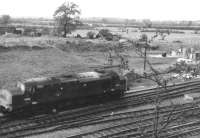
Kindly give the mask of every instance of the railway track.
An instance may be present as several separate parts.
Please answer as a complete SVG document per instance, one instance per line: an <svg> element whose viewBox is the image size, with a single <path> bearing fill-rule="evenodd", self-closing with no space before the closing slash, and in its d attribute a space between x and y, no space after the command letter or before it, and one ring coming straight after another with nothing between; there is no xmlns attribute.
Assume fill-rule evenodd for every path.
<svg viewBox="0 0 200 138"><path fill-rule="evenodd" d="M137 90L138 91L131 90L126 93L125 96L120 99L118 99L119 101L125 99L126 97L126 99L138 96L147 96L152 95L152 96L157 94L158 93L154 91L158 89L156 88L149 88L151 89ZM168 90L165 92L170 91L177 90L181 88L194 87L192 86L200 85L200 80L193 80L195 81L191 81L182 83L178 83L178 84L174 86L175 85L170 85L168 86ZM0 121L10 117L10 116L12 117L18 114L24 114L23 111L16 111L15 113L10 115L5 116L1 117L3 116L0 116Z"/></svg>
<svg viewBox="0 0 200 138"><path fill-rule="evenodd" d="M199 119L195 119L179 125L172 125L159 133L158 132L158 137L161 138L177 138L188 137L188 138L193 135L197 135L200 134L199 129L200 131L200 121ZM139 131L133 131L133 129L126 130L130 132L128 133L119 135L111 136L111 138L119 138L124 137L128 138L132 137L137 138L141 138L143 135L143 138L155 138L154 134L154 130L153 129L150 125L146 125L145 127L148 127L144 134Z"/></svg>
<svg viewBox="0 0 200 138"><path fill-rule="evenodd" d="M45 132L49 132L61 130L74 127L79 127L81 126L101 124L103 126L107 123L111 123L115 122L115 125L116 125L118 121L118 126L109 126L107 124L107 128L103 127L105 128L103 129L110 129L114 127L117 127L130 124L130 121L133 125L134 124L137 122L143 122L147 121L151 122L154 114L153 107L152 109L148 109L146 110L129 112L121 113L114 115L110 116L106 115L102 116L93 116L82 118L75 120L71 121L67 121L63 122L62 119L58 120L54 120L58 122L51 122L55 127L51 129L37 131L37 134L41 132L43 133ZM172 114L177 115L183 112L183 111L186 112L197 111L198 108L195 108L190 105L190 104L186 104L184 108L180 109L178 109ZM160 112L163 116L167 116L171 109L172 111L173 109L173 108L169 106L167 107L162 107ZM9 133L11 132L6 132L3 134L2 132L1 137L5 136L8 137L9 137ZM25 130L27 131L28 130L32 132L28 132L29 134L33 132L34 127L29 127L31 128ZM48 123L48 122L44 125L40 125L40 129L44 128ZM21 132L20 137L23 136L27 136L27 132L26 132L22 135L22 133ZM19 131L15 131L15 136L13 137L17 137L18 136L16 132L20 132ZM143 119L138 121L138 118L142 119L141 118ZM122 120L123 118L123 123L119 120ZM37 128L39 127L38 125ZM21 131L22 127L20 130Z"/></svg>
<svg viewBox="0 0 200 138"><path fill-rule="evenodd" d="M76 125L81 123L87 125L88 122L94 122L99 120L102 119L102 113L104 116L103 115L104 119L107 113L107 116L110 112L109 111L117 109L118 110L122 109L125 107L132 107L146 103L154 102L153 98L157 92L153 91L156 89L149 89L151 90L146 90L138 92L130 92L128 93L122 98L117 101L113 101L104 105L101 106L97 105L79 109L80 110L70 110L73 112L62 112L64 113L54 115L37 117L30 118L27 120L16 122L10 124L4 125L0 127L0 136L2 137L6 136L7 137L25 136L34 134L32 130L40 129L40 128L57 126L59 125L60 126L53 129L57 130L66 128L66 126L63 127L61 126L67 123L76 126ZM185 93L188 93L188 91L195 92L197 92L200 86L199 87L200 83L199 81L193 81L195 82L186 83L178 85L179 86L172 87L168 90L169 92L163 94L162 97L164 99L170 98L182 95ZM58 122L61 124L56 124L56 122ZM92 118L91 115L95 115ZM43 133L41 132L38 132L35 134L39 133ZM186 88L186 87L190 87L191 88ZM28 132L29 133L24 133L24 132Z"/></svg>
<svg viewBox="0 0 200 138"><path fill-rule="evenodd" d="M188 137L188 138L195 135L199 135L200 133L200 122L199 117L198 119L194 119L190 121L187 121L183 123L178 125L174 125L167 128L159 134L159 138L181 138L185 137L184 138ZM147 134L146 137L153 138L154 138L153 134L153 130L149 130L145 133ZM134 136L132 135L125 135L128 137ZM119 137L114 137L117 138ZM138 138L140 137L135 137Z"/></svg>
<svg viewBox="0 0 200 138"><path fill-rule="evenodd" d="M129 136L135 137L141 135L141 133L137 131L139 131L139 127L143 128L142 129L146 128L145 129L153 128L153 124L154 114L150 114L150 115L140 118L133 117L128 120L126 120L126 119L118 123L112 122L109 127L104 125L102 128L88 132L84 132L80 134L75 134L74 136L70 136L66 138L80 138L78 137L84 138L93 137L97 138L108 137L114 137L116 136L120 138L121 137L129 134ZM197 112L196 109L190 109L179 111L175 111L173 114L173 121L177 121L175 120L180 118L178 117L182 115L182 114L187 112L188 113L193 110L194 112L195 110L195 114L199 114L199 109ZM166 122L168 115L169 114L160 114L160 117L163 118L164 121L159 123L166 123ZM122 119L121 117L120 119Z"/></svg>
<svg viewBox="0 0 200 138"><path fill-rule="evenodd" d="M163 138L177 138L188 137L188 138L192 136L199 135L200 135L200 121L198 120L199 121L192 122L185 124L177 126L171 128L171 132L168 132L168 134L163 136ZM175 129L176 131L173 130Z"/></svg>
<svg viewBox="0 0 200 138"><path fill-rule="evenodd" d="M110 105L115 108L115 107L119 108L119 104L123 109L124 107L123 103L126 106L135 105L144 103L145 105L145 100L149 100L156 97L152 97L155 96L157 94L162 94L163 97L166 97L168 94L168 97L173 96L183 95L184 93L188 93L188 91L195 92L197 91L192 91L198 89L200 84L200 80L199 82L194 81L196 82L192 82L181 84L172 89L167 89L169 90L165 91L166 93L160 92L158 93L154 91L156 90L155 88L153 89L141 91L137 91L137 93L134 91L125 95L125 96L120 99L117 99L117 101L112 101L108 103L105 104L105 106L110 106ZM74 111L82 112L82 109L85 110L89 109L90 110L97 108L99 108L99 105L93 105L85 108L81 108L80 111L78 110L74 110ZM130 103L130 101L134 101L132 102L134 103L128 104L125 103ZM142 101L140 101L141 99L145 99ZM139 100L138 100L138 98L142 98ZM169 92L167 93L167 91L171 91ZM113 104L115 104L115 105L114 107ZM193 88L188 88L191 87ZM6 118L5 116L4 118Z"/></svg>

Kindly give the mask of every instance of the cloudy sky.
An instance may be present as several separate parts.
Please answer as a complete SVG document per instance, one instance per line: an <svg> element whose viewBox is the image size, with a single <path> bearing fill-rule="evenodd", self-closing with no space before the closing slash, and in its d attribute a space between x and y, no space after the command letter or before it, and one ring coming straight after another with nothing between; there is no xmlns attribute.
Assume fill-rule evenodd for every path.
<svg viewBox="0 0 200 138"><path fill-rule="evenodd" d="M79 5L82 13L80 17L116 17L134 19L140 19L163 20L200 20L200 0L69 0ZM0 15L4 14L8 14L12 17L43 17L52 18L52 16L57 7L68 0L0 0Z"/></svg>

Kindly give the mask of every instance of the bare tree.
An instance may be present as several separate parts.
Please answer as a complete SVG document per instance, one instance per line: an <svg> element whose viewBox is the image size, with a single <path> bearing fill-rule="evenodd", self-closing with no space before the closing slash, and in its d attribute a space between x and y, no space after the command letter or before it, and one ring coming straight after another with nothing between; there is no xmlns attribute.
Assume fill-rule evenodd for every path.
<svg viewBox="0 0 200 138"><path fill-rule="evenodd" d="M80 16L80 11L78 5L74 4L76 3L70 2L66 2L68 3L64 3L59 7L58 8L55 12L54 15L55 20L58 26L58 30L60 31L64 31L63 37L67 37L66 36L69 32L70 34L72 30L76 29L77 26L81 24L79 14Z"/></svg>
<svg viewBox="0 0 200 138"><path fill-rule="evenodd" d="M146 79L148 79L156 83L157 84L157 88L156 92L157 92L154 98L155 99L154 103L155 107L155 112L153 123L153 134L152 134L154 138L159 138L160 133L174 120L173 115L174 110L175 112L176 106L174 106L173 110L168 114L167 118L162 118L160 115L160 104L163 100L161 94L160 96L161 91L163 93L168 90L167 87L168 82L173 79L169 78L165 78L161 75L162 73L152 65L150 61L145 57L147 57L146 50L148 47L148 38L146 34L143 34L140 39L139 41L141 41L145 42L145 47L136 46L137 43L134 42L129 40L130 43L132 43L132 46L135 47L135 51L138 56L142 58L144 58L144 67L146 71L146 66L150 67L149 68L149 74L151 75L146 74L146 72L145 72L143 77ZM143 126L139 126L139 131L141 131L141 137L148 137L148 133L147 135L146 132L142 127ZM164 121L166 123L161 124L160 125L160 120ZM173 102L171 102L172 107L173 106ZM142 49L144 48L145 50Z"/></svg>
<svg viewBox="0 0 200 138"><path fill-rule="evenodd" d="M159 125L160 115L160 104L162 101L162 97L161 99L160 93L162 90L163 94L166 90L167 92L167 84L169 81L169 80L164 78L160 75L161 73L160 71L154 68L148 59L146 59L146 62L149 67L151 74L150 76L149 76L145 74L145 78L153 81L156 82L157 86L158 89L156 90L157 92L154 103L155 107L155 114L153 122L153 134L154 138L159 138L159 134L171 123L172 114L174 110L171 112L170 112L165 124ZM141 50L137 50L138 55L142 57L146 57L146 54ZM145 135L144 133L143 135Z"/></svg>

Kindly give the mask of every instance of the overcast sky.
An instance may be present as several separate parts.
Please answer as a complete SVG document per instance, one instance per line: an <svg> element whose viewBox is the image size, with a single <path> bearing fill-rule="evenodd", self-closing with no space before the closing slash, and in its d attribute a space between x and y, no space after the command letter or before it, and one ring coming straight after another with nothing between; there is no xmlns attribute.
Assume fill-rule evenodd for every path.
<svg viewBox="0 0 200 138"><path fill-rule="evenodd" d="M140 19L163 20L200 20L200 0L69 0L78 4L81 10L81 17L116 17L134 19ZM0 15L4 14L8 14L12 17L44 17L51 18L54 12L61 4L65 2L65 0L0 0Z"/></svg>

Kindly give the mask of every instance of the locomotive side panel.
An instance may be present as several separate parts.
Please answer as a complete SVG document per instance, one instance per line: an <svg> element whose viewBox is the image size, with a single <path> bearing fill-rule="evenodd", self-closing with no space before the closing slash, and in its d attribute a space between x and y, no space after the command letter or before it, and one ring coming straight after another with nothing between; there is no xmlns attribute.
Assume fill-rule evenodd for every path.
<svg viewBox="0 0 200 138"><path fill-rule="evenodd" d="M56 101L57 97L56 95L60 93L58 93L60 86L60 84L46 84L42 86L37 87L39 86L37 86L35 94L33 95L33 99L37 100L40 104L41 103L52 101Z"/></svg>
<svg viewBox="0 0 200 138"><path fill-rule="evenodd" d="M79 89L78 84L78 82L76 81L71 81L66 83L62 83L61 82L60 87L59 86L55 92L54 91L54 96L56 100L61 100L59 99L64 100L69 100L74 98L78 96L76 93Z"/></svg>
<svg viewBox="0 0 200 138"><path fill-rule="evenodd" d="M98 96L103 94L105 90L105 89L109 89L110 87L110 80L108 79L100 79L96 80L92 80L88 81L84 82L86 81L81 81L80 84L80 91L76 93L79 94L82 96L80 97L93 96ZM108 85L105 85L106 84Z"/></svg>
<svg viewBox="0 0 200 138"><path fill-rule="evenodd" d="M89 97L101 96L106 95L113 94L117 94L120 92L118 91L123 91L120 83L120 80L115 78L113 80L113 78L109 76L107 77L106 77L98 79L83 79L79 81L73 81L62 83L48 85L37 87L36 88L34 94L31 95L32 102L43 103L53 102L61 100L71 101L75 99L79 99ZM117 82L118 86L116 88L116 84Z"/></svg>

